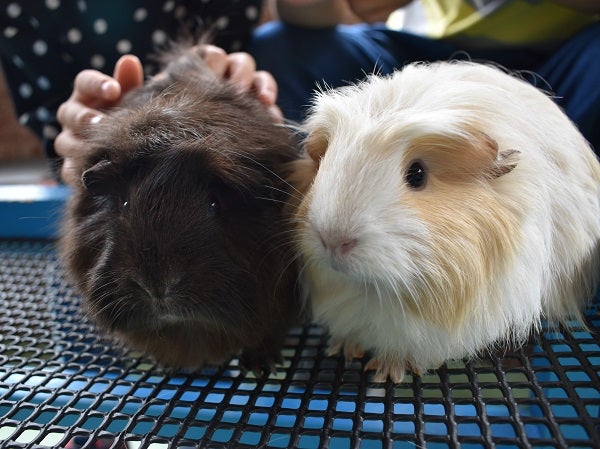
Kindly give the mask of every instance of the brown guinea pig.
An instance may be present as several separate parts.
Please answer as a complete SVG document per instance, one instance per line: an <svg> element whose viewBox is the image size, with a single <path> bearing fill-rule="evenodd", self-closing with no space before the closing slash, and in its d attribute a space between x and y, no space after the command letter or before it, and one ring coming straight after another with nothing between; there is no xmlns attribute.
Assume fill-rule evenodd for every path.
<svg viewBox="0 0 600 449"><path fill-rule="evenodd" d="M137 348L169 367L196 369L208 363L219 364L239 355L242 366L255 370L270 369L280 358L280 348L286 332L299 315L296 274L289 252L288 223L282 210L291 193L291 186L285 181L290 165L298 156L293 133L275 122L268 112L250 93L240 94L233 86L217 78L204 64L200 47L173 49L162 74L125 96L119 107L109 112L87 137L87 148L78 164L83 170L67 208L59 248L68 275L82 295L85 310L99 324L130 347Z"/></svg>

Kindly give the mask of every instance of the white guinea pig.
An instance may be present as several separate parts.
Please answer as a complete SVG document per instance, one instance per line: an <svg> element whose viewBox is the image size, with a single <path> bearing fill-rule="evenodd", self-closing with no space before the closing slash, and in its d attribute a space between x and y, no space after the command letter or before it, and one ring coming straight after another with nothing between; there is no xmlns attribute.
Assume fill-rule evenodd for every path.
<svg viewBox="0 0 600 449"><path fill-rule="evenodd" d="M416 374L438 367L447 360L475 356L499 343L522 344L543 318L557 323L571 318L580 319L584 302L594 294L599 267L600 209L600 163L586 141L553 100L526 82L490 66L461 62L410 65L388 77L373 76L360 84L318 94L308 121L306 147L312 161L299 169L303 177L313 179L296 213L299 250L303 260L303 280L315 319L330 331L332 352L343 350L348 358L368 352L373 356L364 369L377 369L375 380L401 382L407 369Z"/></svg>

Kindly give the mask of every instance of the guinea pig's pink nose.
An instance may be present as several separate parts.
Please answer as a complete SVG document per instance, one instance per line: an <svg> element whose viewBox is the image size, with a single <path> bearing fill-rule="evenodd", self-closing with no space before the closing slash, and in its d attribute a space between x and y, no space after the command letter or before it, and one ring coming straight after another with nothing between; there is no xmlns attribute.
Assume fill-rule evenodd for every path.
<svg viewBox="0 0 600 449"><path fill-rule="evenodd" d="M356 245L358 240L354 239L350 239L345 241L344 241L339 245L338 249L341 254L346 254L352 250Z"/></svg>
<svg viewBox="0 0 600 449"><path fill-rule="evenodd" d="M320 235L320 240L324 248L330 252L334 255L343 256L349 253L357 244L357 239L348 237L348 238L333 239L329 240Z"/></svg>

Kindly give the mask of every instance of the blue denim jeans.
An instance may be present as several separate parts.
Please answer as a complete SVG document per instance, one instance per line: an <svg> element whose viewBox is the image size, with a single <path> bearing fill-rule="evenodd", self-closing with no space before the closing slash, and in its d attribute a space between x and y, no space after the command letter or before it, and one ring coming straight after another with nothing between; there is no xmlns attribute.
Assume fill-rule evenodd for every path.
<svg viewBox="0 0 600 449"><path fill-rule="evenodd" d="M408 63L418 61L434 61L454 59L465 59L494 62L512 70L523 70L535 73L525 77L533 84L553 94L557 102L596 149L600 149L600 47L600 23L596 23L583 30L552 52L538 52L525 49L495 50L467 50L445 41L434 40L388 29L381 25L345 25L324 29L309 29L296 27L273 21L255 30L250 48L259 68L270 71L275 77L279 86L279 105L288 119L298 121L302 120L310 103L314 91L320 87L338 87L361 79L371 73L388 74Z"/></svg>

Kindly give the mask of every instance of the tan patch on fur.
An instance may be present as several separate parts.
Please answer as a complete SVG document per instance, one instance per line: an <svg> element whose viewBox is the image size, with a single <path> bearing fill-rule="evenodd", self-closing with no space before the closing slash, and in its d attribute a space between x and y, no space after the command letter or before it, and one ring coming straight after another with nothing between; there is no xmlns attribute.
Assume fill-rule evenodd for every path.
<svg viewBox="0 0 600 449"><path fill-rule="evenodd" d="M316 162L318 167L321 159L325 153L327 149L328 145L328 139L324 131L319 129L316 129L311 131L305 142L305 148L308 155Z"/></svg>
<svg viewBox="0 0 600 449"><path fill-rule="evenodd" d="M557 299L550 298L549 303L553 305L552 309L548 311L549 315L546 317L552 325L562 321L566 317L571 317L578 321L578 324L587 329L582 311L587 307L594 297L600 276L600 242L597 242L595 246L585 258L579 262L567 276L569 282L563 282L559 284L559 289L556 293Z"/></svg>
<svg viewBox="0 0 600 449"><path fill-rule="evenodd" d="M415 314L422 315L428 320L447 329L461 327L468 310L474 308L477 294L485 296L491 286L511 262L521 239L518 220L494 191L494 178L510 172L513 168L503 168L498 158L498 149L495 142L482 133L476 133L473 139L453 138L441 136L426 136L416 141L407 151L404 164L407 168L413 160L422 160L428 173L427 185L420 191L406 191L401 196L402 205L416 211L429 225L432 241L431 245L440 258L431 261L430 269L422 273L423 278L419 284L423 289L412 297L409 306Z"/></svg>
<svg viewBox="0 0 600 449"><path fill-rule="evenodd" d="M318 164L305 153L300 158L291 162L285 170L289 173L286 177L286 181L292 185L294 189L294 193L290 197L282 212L288 216L301 216L305 219L308 202L305 197L309 191L318 170ZM304 209L304 213L302 216L299 211L300 207Z"/></svg>
<svg viewBox="0 0 600 449"><path fill-rule="evenodd" d="M479 178L495 178L508 173L514 169L518 162L518 151L512 150L499 151L498 145L496 141L484 133L474 130L467 129L464 135L448 136L435 134L422 136L415 139L407 150L406 161L410 164L410 156L414 154L414 158L435 163L436 169L436 177L441 180L452 181Z"/></svg>

